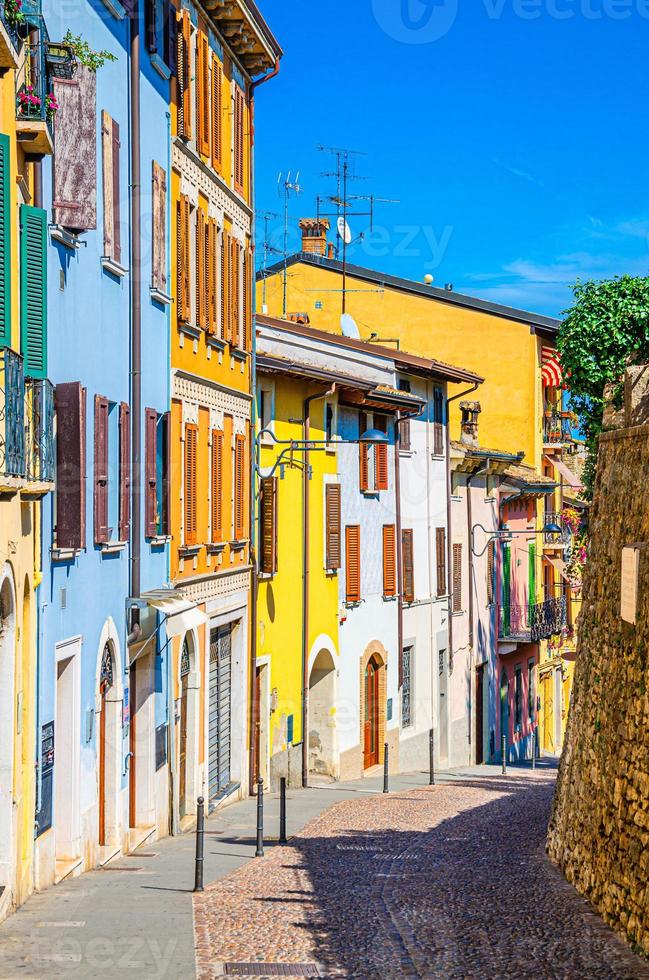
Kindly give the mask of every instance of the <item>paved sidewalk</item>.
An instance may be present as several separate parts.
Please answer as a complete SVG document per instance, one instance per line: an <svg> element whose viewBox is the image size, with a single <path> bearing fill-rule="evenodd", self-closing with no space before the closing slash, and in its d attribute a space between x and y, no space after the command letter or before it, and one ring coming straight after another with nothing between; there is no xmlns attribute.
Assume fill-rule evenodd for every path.
<svg viewBox="0 0 649 980"><path fill-rule="evenodd" d="M88 977L189 978L196 975L192 910L194 838L193 834L144 844L138 853L114 860L107 870L90 872L31 897L23 907L0 926L0 980L19 977L40 978ZM257 801L249 799L218 811L207 823L205 855L205 882L217 881L253 859ZM288 792L288 833L293 835L329 807L343 800L362 798L382 791L382 777ZM266 794L265 812L266 834L270 839L279 837L277 794ZM409 790L428 783L427 774L392 776L390 782L393 790ZM463 779L472 773L498 772L497 767L482 767L478 770L460 770L438 776L447 783Z"/></svg>

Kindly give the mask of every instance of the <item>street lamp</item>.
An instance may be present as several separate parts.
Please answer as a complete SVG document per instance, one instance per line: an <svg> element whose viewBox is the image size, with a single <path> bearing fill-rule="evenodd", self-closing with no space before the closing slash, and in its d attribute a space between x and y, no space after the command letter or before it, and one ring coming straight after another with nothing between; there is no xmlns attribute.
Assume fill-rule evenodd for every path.
<svg viewBox="0 0 649 980"><path fill-rule="evenodd" d="M485 553L489 545L492 541L507 539L514 535L522 535L526 536L537 535L544 535L548 537L560 538L563 532L561 527L554 522L547 522L541 530L536 529L532 530L527 529L514 531L509 528L505 523L500 530L490 531L481 524L474 524L471 530L472 536L471 550L474 557L482 557ZM488 536L484 548L480 551L476 551L475 535L477 530L481 530Z"/></svg>
<svg viewBox="0 0 649 980"><path fill-rule="evenodd" d="M279 440L271 429L265 428L260 431L255 438L256 456L255 469L258 475L262 475L262 469L260 465L260 458L262 438L269 439L275 445L284 447L279 454L271 469L263 473L264 478L272 477L276 471L283 463L285 457L297 453L305 455L313 451L323 451L331 445L331 440L307 440L301 439ZM363 444L372 445L389 444L389 434L377 429L370 429L361 434L360 439L336 440L336 445L356 445Z"/></svg>

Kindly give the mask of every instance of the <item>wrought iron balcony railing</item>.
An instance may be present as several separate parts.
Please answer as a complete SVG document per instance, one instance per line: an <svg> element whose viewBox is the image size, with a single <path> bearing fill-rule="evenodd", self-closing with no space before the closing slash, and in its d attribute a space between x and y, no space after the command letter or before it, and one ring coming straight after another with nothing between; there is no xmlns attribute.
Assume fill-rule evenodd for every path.
<svg viewBox="0 0 649 980"><path fill-rule="evenodd" d="M531 642L530 609L529 605L519 605L508 603L500 607L499 638L503 640L509 640L513 642Z"/></svg>
<svg viewBox="0 0 649 980"><path fill-rule="evenodd" d="M20 479L25 477L25 386L23 360L21 356L9 348L0 349L0 476Z"/></svg>
<svg viewBox="0 0 649 980"><path fill-rule="evenodd" d="M500 608L499 627L499 640L522 643L535 643L562 633L567 624L567 606L565 597L560 597L535 604L523 605L506 604Z"/></svg>
<svg viewBox="0 0 649 980"><path fill-rule="evenodd" d="M23 357L7 347L0 350L0 478L7 488L40 494L47 492L55 477L54 436L54 398L53 387L48 380L25 379Z"/></svg>
<svg viewBox="0 0 649 980"><path fill-rule="evenodd" d="M26 480L41 483L53 483L55 478L54 431L54 392L52 384L46 379L41 380L27 380L26 385L25 410L26 418L25 434L26 438Z"/></svg>
<svg viewBox="0 0 649 980"><path fill-rule="evenodd" d="M564 413L559 411L546 414L543 421L543 430L544 444L549 445L561 445L573 441L572 428L571 419Z"/></svg>
<svg viewBox="0 0 649 980"><path fill-rule="evenodd" d="M24 33L24 15L16 0L0 0L0 19L10 42L11 47L4 51L4 44L0 53L0 58L3 67L16 67L18 57L23 43Z"/></svg>
<svg viewBox="0 0 649 980"><path fill-rule="evenodd" d="M571 544L572 534L569 527L563 522L562 515L557 512L545 512L544 517L544 526L555 525L561 528L561 535L556 535L546 531L543 538L545 544L565 548Z"/></svg>

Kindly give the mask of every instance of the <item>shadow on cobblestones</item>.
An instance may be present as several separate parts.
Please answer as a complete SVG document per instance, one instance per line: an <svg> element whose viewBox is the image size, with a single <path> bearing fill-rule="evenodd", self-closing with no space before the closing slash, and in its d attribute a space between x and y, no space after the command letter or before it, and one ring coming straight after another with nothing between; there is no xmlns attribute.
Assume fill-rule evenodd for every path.
<svg viewBox="0 0 649 980"><path fill-rule="evenodd" d="M272 849L265 860L252 863L211 888L196 903L199 978L215 976L215 962L249 961L318 963L321 977L374 978L424 977L429 978L649 978L649 968L616 938L546 859L543 846L555 781L546 774L485 779L342 802L323 814L285 847Z"/></svg>

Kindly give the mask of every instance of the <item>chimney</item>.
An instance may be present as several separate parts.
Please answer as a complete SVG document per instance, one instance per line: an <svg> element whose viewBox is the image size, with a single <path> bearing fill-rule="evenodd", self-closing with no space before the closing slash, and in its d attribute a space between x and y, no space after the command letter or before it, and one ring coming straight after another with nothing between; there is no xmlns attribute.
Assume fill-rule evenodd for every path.
<svg viewBox="0 0 649 980"><path fill-rule="evenodd" d="M478 447L478 417L481 412L481 406L479 401L461 401L460 408L462 414L461 423L461 444L469 446Z"/></svg>
<svg viewBox="0 0 649 980"><path fill-rule="evenodd" d="M327 258L330 260L334 260L335 256L335 246L333 242L329 242L327 246Z"/></svg>
<svg viewBox="0 0 649 980"><path fill-rule="evenodd" d="M330 228L330 221L326 218L304 218L299 221L299 226L302 232L302 252L316 255L325 256L327 247L327 233Z"/></svg>

